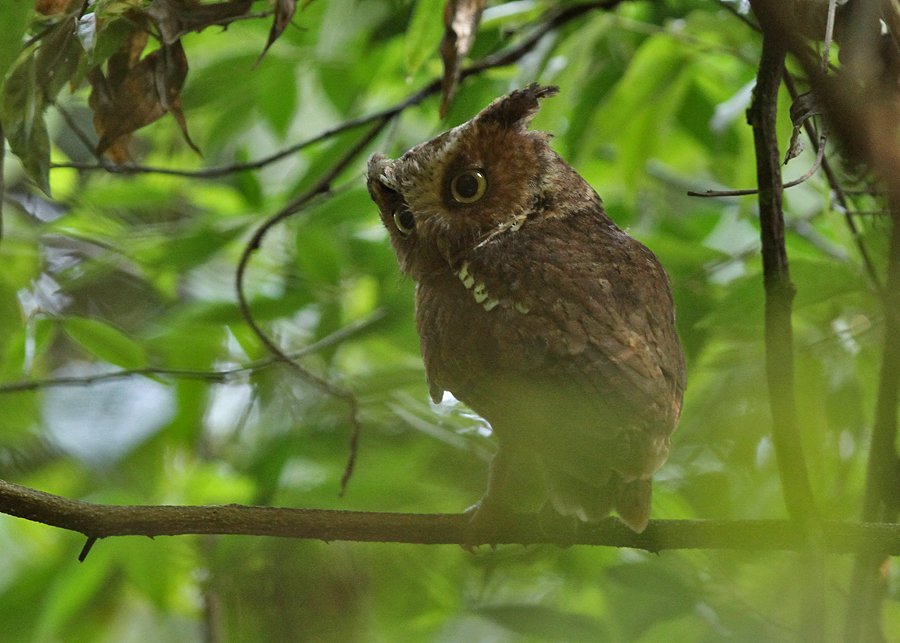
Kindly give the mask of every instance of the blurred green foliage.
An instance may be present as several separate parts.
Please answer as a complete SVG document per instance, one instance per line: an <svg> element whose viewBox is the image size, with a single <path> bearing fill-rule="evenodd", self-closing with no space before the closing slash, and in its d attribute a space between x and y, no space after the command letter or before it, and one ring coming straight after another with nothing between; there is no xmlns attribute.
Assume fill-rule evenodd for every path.
<svg viewBox="0 0 900 643"><path fill-rule="evenodd" d="M459 406L429 404L413 321L413 284L401 276L364 184L364 153L332 183L333 192L271 230L250 263L245 286L255 317L286 351L298 350L359 320L376 319L348 338L300 360L306 368L356 394L363 428L356 471L343 498L337 497L351 434L347 407L279 365L243 373L223 381L163 376L0 393L0 478L57 494L102 503L153 504L255 503L302 507L419 512L457 512L477 501L485 485L490 441L480 420ZM97 543L86 562L78 564L81 536L0 515L0 643L167 641L256 642L449 641L793 641L800 583L793 555L767 552L667 551L659 555L599 548L505 547L472 556L458 547L307 542L245 537L116 538ZM498 95L534 80L560 85L561 94L545 103L533 126L555 133L555 149L598 189L613 219L657 252L671 276L689 368L689 388L671 456L655 481L654 518L770 518L786 516L773 453L763 367L763 296L754 198L691 199L686 191L754 186L753 138L744 118L761 45L757 34L718 3L698 0L623 3L613 11L594 11L546 36L520 63L465 79L445 123L438 120L438 96L406 110L369 149L395 155L468 118ZM268 356L235 305L235 265L255 228L317 179L364 133L356 128L255 170L227 172L213 178L55 168L44 186L25 178L43 175L39 153L7 157L0 281L0 384L65 376L89 377L122 368L227 370ZM425 0L317 0L305 7L255 68L271 19L246 20L183 37L190 69L182 96L188 127L204 158L189 149L171 115L137 132L130 149L141 165L191 171L255 160L398 102L439 75L440 3ZM817 176L785 194L795 299L798 402L815 495L825 518L851 520L858 514L878 366L881 311L843 215L832 212L827 185ZM31 137L46 137L53 163L92 163L94 158L46 96L22 79L39 59L14 67L16 38L3 36L0 53L10 111L31 104ZM540 21L546 0L524 0L487 9L475 57L499 50ZM832 556L826 566L831 631L838 631L850 560ZM864 243L879 267L884 265L886 219L857 216ZM91 132L86 88L55 97L73 123ZM23 34L30 15L17 0L0 7L4 34ZM893 566L884 625L889 636L900 636L900 599ZM787 178L803 175L813 160L808 151L785 168ZM884 206L861 192L852 205L870 214ZM14 151L44 142L9 140ZM784 116L782 142L790 139L790 122Z"/></svg>

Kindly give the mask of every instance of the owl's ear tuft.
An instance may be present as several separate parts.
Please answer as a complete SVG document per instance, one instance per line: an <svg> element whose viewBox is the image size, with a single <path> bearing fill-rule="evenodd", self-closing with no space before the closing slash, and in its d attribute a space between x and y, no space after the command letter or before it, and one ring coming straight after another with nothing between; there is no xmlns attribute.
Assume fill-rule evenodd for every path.
<svg viewBox="0 0 900 643"><path fill-rule="evenodd" d="M555 86L542 86L536 83L531 83L525 88L513 91L495 100L473 119L483 125L495 124L512 129L525 130L540 107L539 100L543 98L555 95L560 89Z"/></svg>

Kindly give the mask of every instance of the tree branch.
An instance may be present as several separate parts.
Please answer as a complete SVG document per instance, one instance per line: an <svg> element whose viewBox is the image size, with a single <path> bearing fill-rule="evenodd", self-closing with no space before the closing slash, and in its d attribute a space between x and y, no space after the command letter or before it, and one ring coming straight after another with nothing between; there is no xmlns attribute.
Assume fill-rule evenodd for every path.
<svg viewBox="0 0 900 643"><path fill-rule="evenodd" d="M234 504L215 506L178 506L102 505L64 498L0 480L0 513L80 533L91 539L119 536L169 536L197 534L268 536L336 541L415 543L420 544L462 544L470 518L469 514L414 514L247 506ZM549 537L537 516L519 515L494 544L557 544L564 546L575 544L635 548L655 552L671 549L710 549L803 551L805 547L799 525L789 520L652 520L643 534L636 534L615 517L595 523L578 523L573 534L570 530L562 537ZM889 524L866 524L826 521L823 525L823 546L829 552L839 554L876 550L885 555L900 555L900 526Z"/></svg>
<svg viewBox="0 0 900 643"><path fill-rule="evenodd" d="M873 262L860 234L858 227L852 217L862 213L852 211L846 196L846 192L843 188L827 157L822 156L821 168L829 186L843 213L845 221L859 253L868 276L875 288L881 291L882 286ZM813 129L809 118L804 123L804 128L812 145L816 149L817 157L821 155L824 147ZM799 95L792 77L786 70L784 77L785 84L794 102L798 99Z"/></svg>

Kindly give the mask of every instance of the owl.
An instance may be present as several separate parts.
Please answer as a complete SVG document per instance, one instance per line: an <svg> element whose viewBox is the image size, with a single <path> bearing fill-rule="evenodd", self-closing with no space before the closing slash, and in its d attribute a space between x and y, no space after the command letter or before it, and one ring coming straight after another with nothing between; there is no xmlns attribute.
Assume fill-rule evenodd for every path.
<svg viewBox="0 0 900 643"><path fill-rule="evenodd" d="M395 161L376 153L368 161L367 184L404 273L416 282L416 319L430 395L438 403L447 390L489 422L498 443L484 496L472 510L473 541L489 536L505 517L550 506L559 514L593 522L614 512L636 532L642 532L650 519L651 477L666 459L681 410L686 378L668 277L654 253L617 227L604 211L600 197L585 180L549 147L550 134L527 129L543 98L556 94L559 88L534 84L497 99L471 120L412 149Z"/></svg>

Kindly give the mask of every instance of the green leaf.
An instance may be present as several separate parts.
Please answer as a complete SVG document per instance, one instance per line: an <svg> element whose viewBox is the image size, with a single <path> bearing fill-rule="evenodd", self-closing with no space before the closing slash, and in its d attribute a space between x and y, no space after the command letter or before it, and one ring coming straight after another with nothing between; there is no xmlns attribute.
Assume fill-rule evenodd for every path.
<svg viewBox="0 0 900 643"><path fill-rule="evenodd" d="M532 604L523 605L502 605L479 607L476 613L493 621L511 631L548 641L597 641L608 640L609 632L602 622L591 616L566 612L544 606Z"/></svg>
<svg viewBox="0 0 900 643"><path fill-rule="evenodd" d="M296 61L273 57L270 51L266 64L257 69L254 75L253 80L256 87L255 96L257 109L265 120L280 137L286 137L292 122L296 115L298 105L297 78Z"/></svg>
<svg viewBox="0 0 900 643"><path fill-rule="evenodd" d="M57 25L48 35L41 39L35 60L36 68L36 76L41 87L45 101L52 102L60 91L77 73L83 49L74 33L77 24L74 18L66 18Z"/></svg>
<svg viewBox="0 0 900 643"><path fill-rule="evenodd" d="M435 56L444 30L443 21L443 12L444 0L419 0L416 4L411 17L405 40L405 55L407 72L411 74L415 73L429 57Z"/></svg>
<svg viewBox="0 0 900 643"><path fill-rule="evenodd" d="M690 83L694 54L666 36L657 36L649 39L641 46L624 75L594 117L600 132L600 140L616 140L619 144L617 166L623 178L630 179L644 169L647 159L655 156L661 147L663 136L677 116Z"/></svg>
<svg viewBox="0 0 900 643"><path fill-rule="evenodd" d="M126 368L137 368L146 365L147 361L144 348L134 340L115 328L98 320L80 317L68 317L63 322L63 326L68 335L91 354L110 363Z"/></svg>
<svg viewBox="0 0 900 643"><path fill-rule="evenodd" d="M56 640L72 621L90 607L106 584L111 582L111 561L108 553L99 548L93 554L89 564L84 565L73 561L59 568L56 576L52 579L41 603L43 608L38 624L35 640Z"/></svg>
<svg viewBox="0 0 900 643"><path fill-rule="evenodd" d="M6 75L21 51L24 36L33 13L34 2L30 0L6 0L0 8L0 32L3 36L0 40L0 84Z"/></svg>
<svg viewBox="0 0 900 643"><path fill-rule="evenodd" d="M36 182L45 193L49 194L50 141L43 117L43 112L46 106L42 90L38 83L34 52L20 60L7 78L3 88L2 103L0 115L11 151L19 157L29 177Z"/></svg>

